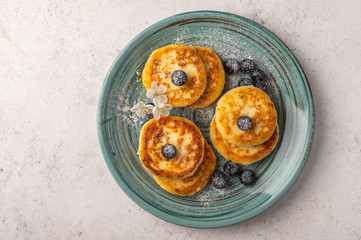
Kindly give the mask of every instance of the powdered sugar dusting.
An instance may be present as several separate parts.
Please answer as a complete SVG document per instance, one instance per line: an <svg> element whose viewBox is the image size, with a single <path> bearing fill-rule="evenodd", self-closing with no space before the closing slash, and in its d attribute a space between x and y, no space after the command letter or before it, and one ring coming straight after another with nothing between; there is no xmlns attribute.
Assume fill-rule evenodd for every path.
<svg viewBox="0 0 361 240"><path fill-rule="evenodd" d="M211 206L214 201L217 200L221 200L228 197L230 190L229 192L229 187L227 188L222 189L218 189L214 187L209 183L201 190L193 196L193 200L194 200L200 203L203 207L207 207Z"/></svg>
<svg viewBox="0 0 361 240"><path fill-rule="evenodd" d="M190 32L190 29L187 27L183 27L182 30L177 32L177 36L173 42L173 44L183 44L184 42L184 37L185 37L189 36Z"/></svg>
<svg viewBox="0 0 361 240"><path fill-rule="evenodd" d="M208 120L212 119L213 116L215 112L215 101L214 103L207 107L203 108L199 108L193 111L197 112L196 113L196 116L198 116L198 119L203 120Z"/></svg>
<svg viewBox="0 0 361 240"><path fill-rule="evenodd" d="M128 125L132 126L136 126L137 125L139 121L139 117L134 113L126 114L130 112L130 108L132 107L126 106L117 105L116 108L116 114L121 121L126 121Z"/></svg>
<svg viewBox="0 0 361 240"><path fill-rule="evenodd" d="M246 59L250 59L255 61L257 65L261 67L266 73L274 72L275 65L270 61L270 57L260 51L254 51L255 47L255 42L246 39L241 37L237 34L229 34L226 30L220 25L216 27L213 26L208 28L206 27L200 27L197 33L196 39L190 39L189 37L192 33L187 25L183 27L178 31L177 36L172 43L175 44L180 44L198 46L202 46L211 48L221 59L223 61L228 58L234 58L238 60ZM237 31L242 31L242 28ZM235 74L239 76L239 74Z"/></svg>
<svg viewBox="0 0 361 240"><path fill-rule="evenodd" d="M116 118L117 116L120 121L127 123L127 125L135 127L139 122L140 118L136 114L131 112L130 110L136 102L139 102L139 98L143 97L136 94L128 95L124 95L120 93L118 93L117 99L115 103L114 104ZM142 87L141 83L139 83L135 82L136 86L135 92L138 92L142 91ZM135 96L137 97L132 97Z"/></svg>

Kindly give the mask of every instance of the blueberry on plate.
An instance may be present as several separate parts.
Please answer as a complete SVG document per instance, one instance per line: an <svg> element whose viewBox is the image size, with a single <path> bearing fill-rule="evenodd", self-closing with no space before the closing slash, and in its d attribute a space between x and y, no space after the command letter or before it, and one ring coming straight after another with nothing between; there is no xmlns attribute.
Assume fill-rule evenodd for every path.
<svg viewBox="0 0 361 240"><path fill-rule="evenodd" d="M240 168L238 164L233 162L229 160L230 161L227 161L224 165L223 170L226 175L230 177L230 176L234 176L238 174L239 174L240 170Z"/></svg>
<svg viewBox="0 0 361 240"><path fill-rule="evenodd" d="M243 86L253 85L252 84L252 80L249 78L242 78L238 80L238 87Z"/></svg>
<svg viewBox="0 0 361 240"><path fill-rule="evenodd" d="M240 117L239 117L237 121L237 125L241 130L246 131L250 129L251 129L252 125L252 121L250 117L244 115Z"/></svg>
<svg viewBox="0 0 361 240"><path fill-rule="evenodd" d="M229 73L227 74L232 74L238 72L240 68L240 64L239 63L236 59L231 58L227 59L224 63L224 68L225 72Z"/></svg>
<svg viewBox="0 0 361 240"><path fill-rule="evenodd" d="M252 170L248 169L244 169L241 173L240 176L240 180L243 185L248 186L253 185L256 181L256 176L254 172Z"/></svg>
<svg viewBox="0 0 361 240"><path fill-rule="evenodd" d="M265 78L265 74L263 70L259 69L255 70L251 75L251 77L254 83L258 82L262 82Z"/></svg>
<svg viewBox="0 0 361 240"><path fill-rule="evenodd" d="M171 144L167 144L162 147L161 152L163 156L164 157L168 159L174 158L176 155L177 151L175 146Z"/></svg>
<svg viewBox="0 0 361 240"><path fill-rule="evenodd" d="M225 188L228 184L229 186L229 179L227 175L223 172L218 170L216 170L213 174L211 178L211 184L216 188L220 189Z"/></svg>
<svg viewBox="0 0 361 240"><path fill-rule="evenodd" d="M184 71L180 70L177 70L173 72L171 76L171 80L173 84L177 86L181 86L185 84L186 83L188 79L187 80L187 75Z"/></svg>
<svg viewBox="0 0 361 240"><path fill-rule="evenodd" d="M256 70L256 66L255 62L249 59L245 59L243 60L242 60L240 64L240 68L243 73L251 73L255 71Z"/></svg>
<svg viewBox="0 0 361 240"><path fill-rule="evenodd" d="M264 82L256 82L255 81L254 86L262 90L267 94L269 95L269 90L267 84Z"/></svg>

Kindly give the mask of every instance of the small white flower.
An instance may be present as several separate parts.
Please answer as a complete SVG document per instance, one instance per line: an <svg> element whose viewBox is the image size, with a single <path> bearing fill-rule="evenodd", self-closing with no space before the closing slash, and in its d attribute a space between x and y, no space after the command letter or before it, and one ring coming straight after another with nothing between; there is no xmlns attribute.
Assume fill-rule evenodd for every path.
<svg viewBox="0 0 361 240"><path fill-rule="evenodd" d="M167 96L163 94L166 92L167 88L162 84L158 87L156 82L154 80L151 84L151 89L147 91L146 96L151 99L152 99L155 105L161 107L165 104L168 100Z"/></svg>
<svg viewBox="0 0 361 240"><path fill-rule="evenodd" d="M152 113L153 111L153 119L154 117L157 121L162 116L168 116L170 113L171 108L172 110L172 106L169 104L163 104L163 106L159 107L160 106L156 106L154 107Z"/></svg>
<svg viewBox="0 0 361 240"><path fill-rule="evenodd" d="M154 106L149 104L145 104L144 102L138 102L134 107L130 109L131 112L135 112L138 116L139 117L143 118L148 114L152 113L152 111L154 108Z"/></svg>

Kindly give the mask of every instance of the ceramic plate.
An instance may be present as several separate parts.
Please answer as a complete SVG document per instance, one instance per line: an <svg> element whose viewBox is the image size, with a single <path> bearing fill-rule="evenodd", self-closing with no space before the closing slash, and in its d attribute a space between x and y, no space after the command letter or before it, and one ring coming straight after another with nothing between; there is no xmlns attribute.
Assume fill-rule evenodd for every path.
<svg viewBox="0 0 361 240"><path fill-rule="evenodd" d="M267 209L283 196L296 180L302 170L310 152L314 128L314 115L312 95L305 75L301 67L291 52L273 33L251 20L232 14L220 12L201 11L199 12L189 12L170 17L154 24L135 37L121 52L111 67L105 80L101 91L98 108L97 122L100 145L109 170L118 184L131 199L147 211L162 219L180 225L201 228L221 227L241 222L253 217ZM184 197L173 195L160 188L149 173L143 168L137 154L140 128L146 120L139 118L128 110L142 99L143 91L142 86L134 76L136 70L141 70L152 51L163 46L177 43L187 45L211 47L222 60L230 57L239 59L252 58L266 73L270 94L277 108L280 137L277 147L266 159L248 166L256 172L259 181L252 187L244 187L237 178L231 178L232 186L224 190L217 190L209 184L194 196ZM204 109L192 110L181 108L174 108L171 114L185 117L196 123L209 143L209 126L214 113L215 104ZM237 79L246 75L237 74L232 76L226 75L225 92L233 87ZM217 153L217 164L216 168L220 169L225 160Z"/></svg>

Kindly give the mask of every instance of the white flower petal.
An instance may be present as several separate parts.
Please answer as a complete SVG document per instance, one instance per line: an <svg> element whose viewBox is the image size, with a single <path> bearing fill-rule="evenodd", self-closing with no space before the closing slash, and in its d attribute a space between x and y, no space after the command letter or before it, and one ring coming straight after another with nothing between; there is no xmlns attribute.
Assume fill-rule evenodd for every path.
<svg viewBox="0 0 361 240"><path fill-rule="evenodd" d="M168 100L167 96L163 95L159 95L159 96L154 97L153 101L156 106L160 107L164 106L164 105Z"/></svg>
<svg viewBox="0 0 361 240"><path fill-rule="evenodd" d="M157 106L154 107L153 112L153 116L155 119L159 119L162 116L169 116L170 112L170 109L172 109L172 106L169 104L165 104L161 107Z"/></svg>
<svg viewBox="0 0 361 240"><path fill-rule="evenodd" d="M163 102L163 104L166 104L168 100L168 99L166 95L160 95L159 97L161 102Z"/></svg>
<svg viewBox="0 0 361 240"><path fill-rule="evenodd" d="M142 118L144 118L146 114L144 110L140 110L138 114L137 115Z"/></svg>
<svg viewBox="0 0 361 240"><path fill-rule="evenodd" d="M157 92L159 93L157 94L163 94L167 91L167 87L165 85L161 84L158 88Z"/></svg>
<svg viewBox="0 0 361 240"><path fill-rule="evenodd" d="M153 101L155 105L155 106L160 107L161 107L163 103L162 103L158 97L155 97L153 100Z"/></svg>
<svg viewBox="0 0 361 240"><path fill-rule="evenodd" d="M150 99L154 99L153 98L155 94L155 91L152 89L151 89L146 92L146 96Z"/></svg>
<svg viewBox="0 0 361 240"><path fill-rule="evenodd" d="M140 108L144 106L145 104L142 102L138 102L137 104L130 109L130 111L135 112Z"/></svg>
<svg viewBox="0 0 361 240"><path fill-rule="evenodd" d="M139 117L141 117L142 113L141 115L141 110L139 109L138 108L136 112L135 110L136 115Z"/></svg>
<svg viewBox="0 0 361 240"><path fill-rule="evenodd" d="M156 106L156 108L155 106L152 112L153 112L153 118L157 120L161 119L160 118L160 112L159 107Z"/></svg>
<svg viewBox="0 0 361 240"><path fill-rule="evenodd" d="M168 109L164 108L162 108L161 111L161 116L169 116L170 112Z"/></svg>
<svg viewBox="0 0 361 240"><path fill-rule="evenodd" d="M130 109L131 112L135 112L137 116L142 118L146 117L146 115L151 113L154 107L155 106L148 104L143 103L145 102L140 102L135 105L135 106Z"/></svg>
<svg viewBox="0 0 361 240"><path fill-rule="evenodd" d="M151 89L155 91L156 93L158 89L157 82L153 81L151 84Z"/></svg>
<svg viewBox="0 0 361 240"><path fill-rule="evenodd" d="M172 105L168 104L164 104L164 106L163 107L168 110L171 110L172 109Z"/></svg>
<svg viewBox="0 0 361 240"><path fill-rule="evenodd" d="M138 108L135 106L134 106L129 110L132 112L136 112Z"/></svg>
<svg viewBox="0 0 361 240"><path fill-rule="evenodd" d="M144 107L146 107L148 113L151 113L155 106L151 104L148 104Z"/></svg>

